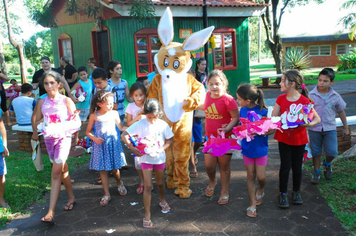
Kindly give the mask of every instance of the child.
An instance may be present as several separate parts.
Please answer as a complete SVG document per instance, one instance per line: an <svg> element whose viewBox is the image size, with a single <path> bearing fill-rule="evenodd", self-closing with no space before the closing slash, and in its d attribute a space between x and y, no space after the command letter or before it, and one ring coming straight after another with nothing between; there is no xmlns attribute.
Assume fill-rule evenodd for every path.
<svg viewBox="0 0 356 236"><path fill-rule="evenodd" d="M241 143L243 158L247 173L247 187L250 200L250 205L247 209L247 216L252 217L257 217L256 206L261 205L264 195L264 188L266 180L266 172L268 148L268 136L258 136L256 135L252 141L248 142L244 138ZM237 101L240 107L240 117L247 118L248 116L248 112L254 112L261 118L267 116L267 110L265 105L263 92L255 86L250 84L241 84L236 91ZM256 176L259 183L257 192L255 188L255 184Z"/></svg>
<svg viewBox="0 0 356 236"><path fill-rule="evenodd" d="M47 223L54 224L54 218L55 210L61 187L61 181L64 185L68 195L68 202L63 209L67 211L72 211L76 203L73 192L67 164L66 162L71 146L71 136L77 130L62 130L56 129L50 131L58 132L58 135L48 136L44 136L44 139L49 157L52 164L51 181L50 206L47 215L41 219L42 222ZM58 92L61 81L61 76L59 73L52 71L44 72L44 79L41 81L47 93L47 97L43 99L39 99L33 114L32 123L33 132L32 139L38 140L37 125L37 121L41 120L44 116L60 116L61 121L66 119L70 116L74 116L75 106L71 99L63 95Z"/></svg>
<svg viewBox="0 0 356 236"><path fill-rule="evenodd" d="M151 192L153 188L152 181L152 173L154 168L156 181L158 187L161 211L163 213L167 213L171 210L165 199L165 192L164 173L166 157L164 150L170 146L172 142L173 133L167 123L160 119L163 113L162 109L159 103L156 99L148 99L144 106L143 113L147 118L140 120L129 127L126 131L122 133L122 138L127 146L135 155L140 157L144 179L144 191L143 196L144 200L145 216L143 220L143 227L148 228L152 228L150 208L151 204ZM129 140L129 137L132 137L137 134L139 138L147 137L150 136L158 140L159 153L155 157L148 154L143 155L139 149L135 148Z"/></svg>
<svg viewBox="0 0 356 236"><path fill-rule="evenodd" d="M36 105L36 101L31 97L33 89L32 85L27 83L26 83L21 86L21 96L14 99L10 107L10 111L14 111L16 116L16 120L19 126L22 126L31 125L31 119L33 112L34 109Z"/></svg>
<svg viewBox="0 0 356 236"><path fill-rule="evenodd" d="M209 92L206 95L205 101L204 105L199 106L199 109L205 111L206 122L205 123L206 134L213 135L214 137L218 137L218 130L225 133L225 137L229 137L232 133L233 127L237 125L239 119L238 108L237 104L234 98L230 95L227 92L228 81L224 73L220 70L214 70L208 75L207 84ZM222 187L218 203L222 205L227 204L229 200L229 186L231 170L230 169L230 162L232 154L227 154L220 156L213 156L208 153L205 153L205 165L206 171L210 180L209 184L205 190L205 195L210 197L214 194L214 190L217 183L216 176L216 166L219 166Z"/></svg>
<svg viewBox="0 0 356 236"><path fill-rule="evenodd" d="M280 163L279 180L279 188L280 192L279 199L279 208L288 208L289 206L287 191L288 185L289 172L292 167L293 174L293 187L292 200L294 205L301 205L303 202L300 191L302 175L302 165L305 146L308 142L306 127L315 125L320 122L320 118L315 110L312 109L314 116L311 122L291 128L288 127L288 122L296 121L296 119L300 114L298 108L311 103L311 101L308 95L308 91L303 83L303 77L297 70L289 70L284 72L280 83L281 91L287 93L278 96L271 116L281 116L283 132L277 130L274 137L278 142L281 164ZM297 90L302 89L301 93Z"/></svg>
<svg viewBox="0 0 356 236"><path fill-rule="evenodd" d="M100 90L110 91L110 92L112 91L112 87L108 84L108 79L107 74L105 70L101 68L96 68L92 73L92 79L95 87L92 89L91 98ZM114 98L114 103L115 101L115 96Z"/></svg>
<svg viewBox="0 0 356 236"><path fill-rule="evenodd" d="M5 208L3 209L9 208L9 204L5 202L4 198L5 182L5 175L7 174L7 170L5 161L5 157L9 157L9 152L7 148L7 136L6 129L1 116L1 111L0 114L0 135L1 133L0 142L0 190L0 208Z"/></svg>
<svg viewBox="0 0 356 236"><path fill-rule="evenodd" d="M143 77L138 77L136 81L137 82L141 82L145 87L146 91L148 91L150 83L150 82L147 76L141 76Z"/></svg>
<svg viewBox="0 0 356 236"><path fill-rule="evenodd" d="M88 75L86 67L82 66L78 67L78 72L80 80L75 84L71 90L71 94L74 90L75 91L75 95L76 99L75 98L76 108L80 111L79 115L82 122L86 121L89 115L90 105L90 99L91 93L93 89L92 86L92 82L88 80ZM78 100L78 98L82 93L84 97L84 100Z"/></svg>
<svg viewBox="0 0 356 236"><path fill-rule="evenodd" d="M11 79L10 82L12 85L8 87L8 89L6 91L6 95L8 98L12 98L13 99L18 97L21 90L21 85L20 87L15 79Z"/></svg>
<svg viewBox="0 0 356 236"><path fill-rule="evenodd" d="M6 96L8 99L8 107L9 109L11 105L13 100L13 99L18 98L21 90L21 86L18 85L16 80L15 79L11 79L10 82L12 84L6 91Z"/></svg>
<svg viewBox="0 0 356 236"><path fill-rule="evenodd" d="M127 191L123 183L120 178L120 168L127 163L124 162L124 155L122 146L117 134L115 127L116 125L121 131L125 130L121 122L117 112L113 111L114 102L113 101L113 93L103 90L99 90L95 95L91 103L90 113L88 125L86 131L86 135L93 140L93 146L90 164L90 168L99 171L102 184L104 191L104 195L100 201L100 206L107 206L111 198L109 188L108 171L112 173L116 180L119 194L123 196L127 194ZM93 135L92 131L94 125L95 131Z"/></svg>
<svg viewBox="0 0 356 236"><path fill-rule="evenodd" d="M202 118L198 117L195 116L197 111L194 111L193 122L192 134L191 153L189 163L190 161L191 170L190 175L189 173L190 178L197 178L198 176L196 165L198 163L197 152L203 142L202 133ZM204 85L207 75L205 71L206 67L206 60L203 58L201 58L196 61L195 75L194 75L197 80Z"/></svg>
<svg viewBox="0 0 356 236"><path fill-rule="evenodd" d="M112 93L113 92L116 99L115 104L114 110L117 110L119 114L122 123L124 122L125 114L125 106L124 102L126 96L126 98L128 102L132 102L134 101L130 99L130 97L127 80L121 79L122 73L122 66L120 62L118 61L113 60L108 62L108 73L110 76L110 80L109 78L108 83L113 89Z"/></svg>
<svg viewBox="0 0 356 236"><path fill-rule="evenodd" d="M195 78L205 86L206 78L207 80L206 65L206 60L203 58L201 58L196 61L195 74Z"/></svg>
<svg viewBox="0 0 356 236"><path fill-rule="evenodd" d="M324 68L319 74L318 85L310 92L310 96L313 100L315 104L315 109L320 116L321 120L321 123L312 127L308 128L310 141L310 146L313 158L314 172L311 181L312 184L319 184L320 180L320 173L321 157L323 149L325 150L326 156L323 163L324 167L324 175L325 179L330 180L332 179L332 170L331 163L337 154L338 152L337 147L337 136L335 120L336 111L337 112L344 126L343 131L344 135L349 135L349 129L347 124L345 110L346 104L340 95L330 87L334 83L335 73L332 68Z"/></svg>
<svg viewBox="0 0 356 236"><path fill-rule="evenodd" d="M146 89L143 83L137 82L132 85L130 89L130 94L132 98L133 98L135 102L133 103L129 103L126 109L127 125L130 126L134 123L146 117L144 116L146 115L139 114L142 113L146 98ZM142 194L144 189L144 183L142 169L139 156L135 156L135 167L137 171L139 178L140 182L139 186L136 190L137 194Z"/></svg>

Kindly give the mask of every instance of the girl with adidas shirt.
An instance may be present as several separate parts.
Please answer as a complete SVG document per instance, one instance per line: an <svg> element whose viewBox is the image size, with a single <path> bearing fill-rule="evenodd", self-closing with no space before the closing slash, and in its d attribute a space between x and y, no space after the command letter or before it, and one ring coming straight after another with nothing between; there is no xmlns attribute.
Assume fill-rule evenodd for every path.
<svg viewBox="0 0 356 236"><path fill-rule="evenodd" d="M207 81L208 92L207 92L204 105L200 105L199 109L204 110L205 114L205 127L207 136L213 135L214 137L218 137L218 131L225 133L226 138L232 134L233 127L237 125L239 118L238 107L234 98L230 95L227 92L228 81L224 73L220 70L213 70L209 75ZM205 163L205 167L210 181L205 190L205 195L209 197L213 196L215 187L217 183L216 176L216 167L219 166L221 181L221 186L222 186L218 204L227 204L229 200L229 194L228 190L229 186L231 172L230 167L231 154L227 154L220 156L213 156L208 153L204 153Z"/></svg>

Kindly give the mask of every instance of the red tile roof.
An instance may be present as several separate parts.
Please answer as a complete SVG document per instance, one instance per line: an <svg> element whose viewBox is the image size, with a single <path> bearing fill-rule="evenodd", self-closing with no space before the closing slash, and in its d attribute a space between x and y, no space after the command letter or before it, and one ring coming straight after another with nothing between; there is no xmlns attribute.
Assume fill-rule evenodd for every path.
<svg viewBox="0 0 356 236"><path fill-rule="evenodd" d="M216 7L252 7L263 6L267 6L267 4L264 4L256 3L250 0L206 0L206 4L207 6ZM203 6L205 1L201 0L152 0L152 1L154 5L173 6ZM107 3L122 4L130 4L130 1L126 0L105 0L103 1Z"/></svg>

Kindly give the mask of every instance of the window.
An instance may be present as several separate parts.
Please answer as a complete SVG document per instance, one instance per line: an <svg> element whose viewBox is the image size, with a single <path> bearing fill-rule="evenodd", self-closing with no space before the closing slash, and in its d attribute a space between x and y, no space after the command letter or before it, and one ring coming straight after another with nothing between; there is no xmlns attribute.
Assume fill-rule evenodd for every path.
<svg viewBox="0 0 356 236"><path fill-rule="evenodd" d="M60 58L64 56L68 58L69 58L69 63L73 65L74 61L73 58L72 41L71 37L67 34L64 34L64 33L60 35L58 39L59 55Z"/></svg>
<svg viewBox="0 0 356 236"><path fill-rule="evenodd" d="M353 51L355 50L356 46L356 44L340 44L336 46L336 55L341 55L348 54Z"/></svg>
<svg viewBox="0 0 356 236"><path fill-rule="evenodd" d="M296 51L301 52L302 54L303 50L303 46L296 46Z"/></svg>
<svg viewBox="0 0 356 236"><path fill-rule="evenodd" d="M161 47L161 43L157 33L157 30L152 28L145 28L135 33L134 37L135 43L136 65L137 77L144 76L154 71L154 57Z"/></svg>
<svg viewBox="0 0 356 236"><path fill-rule="evenodd" d="M316 45L312 45L314 46L309 46L309 55L312 56L330 56L331 54L331 46L329 45L322 45L318 46Z"/></svg>
<svg viewBox="0 0 356 236"><path fill-rule="evenodd" d="M236 39L236 33L234 29L226 27L220 27L213 32L213 36L215 36L215 42L216 46L213 51L214 63L214 68L217 69L228 70L232 70L237 68L237 62Z"/></svg>

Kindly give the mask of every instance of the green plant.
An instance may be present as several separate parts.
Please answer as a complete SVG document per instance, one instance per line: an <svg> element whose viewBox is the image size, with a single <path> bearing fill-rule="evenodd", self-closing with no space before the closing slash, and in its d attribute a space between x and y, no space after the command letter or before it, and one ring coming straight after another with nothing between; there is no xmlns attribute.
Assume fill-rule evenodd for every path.
<svg viewBox="0 0 356 236"><path fill-rule="evenodd" d="M155 15L155 9L153 4L151 0L129 0L130 4L132 4L130 8L129 9L129 15L133 17L135 17L141 22L146 19L153 19L153 18Z"/></svg>
<svg viewBox="0 0 356 236"><path fill-rule="evenodd" d="M353 171L356 167L356 156L348 159L346 158L340 159L334 162L333 163L333 181L326 181L323 177L318 187L320 190L323 197L327 200L328 204L332 209L336 215L339 219L344 228L352 235L356 235L356 214L355 210L356 194L356 176ZM313 168L311 168L312 163L310 160L305 166L311 175Z"/></svg>
<svg viewBox="0 0 356 236"><path fill-rule="evenodd" d="M20 75L20 65L18 64L11 64L9 65L8 66L8 74L11 75Z"/></svg>
<svg viewBox="0 0 356 236"><path fill-rule="evenodd" d="M89 18L93 17L95 20L97 17L98 12L99 14L100 6L94 6L87 4L89 3L85 3L83 4L84 10L84 12L87 16Z"/></svg>
<svg viewBox="0 0 356 236"><path fill-rule="evenodd" d="M36 171L31 159L31 153L29 153L18 151L12 151L6 161L8 172L6 176L5 191L4 197L11 207L10 209L0 209L0 228L5 227L6 222L10 221L11 219L19 214L26 214L26 207L37 201L42 203L46 203L40 200L46 192L50 190L51 172L51 166L48 160L48 155L43 155L44 170L40 172ZM69 167L70 172L88 162L90 158L90 154L86 154L79 158L68 158L67 162Z"/></svg>
<svg viewBox="0 0 356 236"><path fill-rule="evenodd" d="M305 69L310 68L311 64L307 51L303 51L295 48L291 48L291 49L287 51L285 56L284 57L286 69L295 69L300 71Z"/></svg>
<svg viewBox="0 0 356 236"><path fill-rule="evenodd" d="M28 74L29 72L31 75L34 71L34 69L30 67L27 69Z"/></svg>
<svg viewBox="0 0 356 236"><path fill-rule="evenodd" d="M338 71L344 71L350 69L355 69L356 67L356 48L355 50L350 52L349 54L341 55L337 58L343 63L340 65L338 65Z"/></svg>
<svg viewBox="0 0 356 236"><path fill-rule="evenodd" d="M71 16L72 15L76 14L74 13L79 13L80 11L80 9L79 8L76 0L67 0L66 2L65 9L65 13L66 13Z"/></svg>

